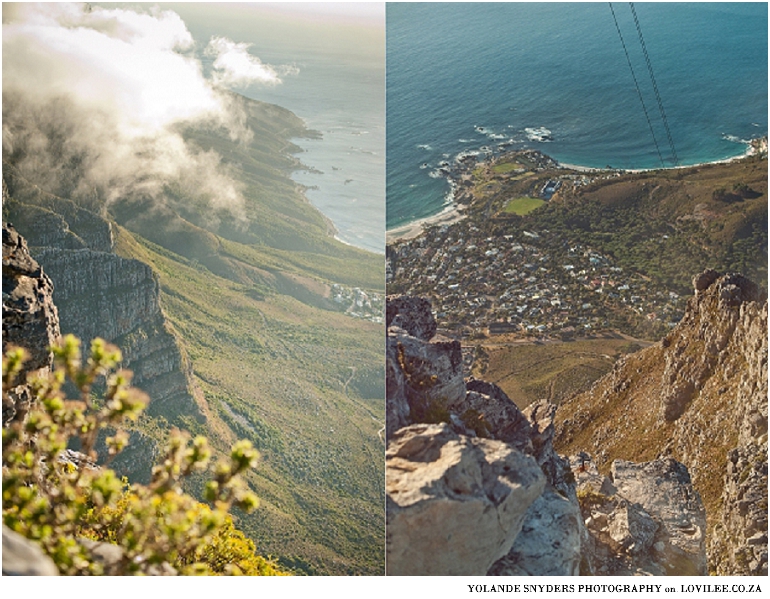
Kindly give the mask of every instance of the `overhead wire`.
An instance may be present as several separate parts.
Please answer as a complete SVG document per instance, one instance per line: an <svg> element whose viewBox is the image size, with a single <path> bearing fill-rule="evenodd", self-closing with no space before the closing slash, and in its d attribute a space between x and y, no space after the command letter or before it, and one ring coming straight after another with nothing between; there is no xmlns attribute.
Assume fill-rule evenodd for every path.
<svg viewBox="0 0 770 599"><path fill-rule="evenodd" d="M654 131L650 117L637 79L630 58L614 9L610 1L609 5L620 41L624 51L625 55L644 114L649 127L652 138L659 158L662 166L665 167L665 163L656 137Z"/></svg>
<svg viewBox="0 0 770 599"><path fill-rule="evenodd" d="M641 29L638 17L633 2L629 2L630 7L638 34L639 40L646 63L653 88L659 109L673 157L674 164L678 166L679 162L677 154L669 127L666 115L661 99L653 70Z"/></svg>

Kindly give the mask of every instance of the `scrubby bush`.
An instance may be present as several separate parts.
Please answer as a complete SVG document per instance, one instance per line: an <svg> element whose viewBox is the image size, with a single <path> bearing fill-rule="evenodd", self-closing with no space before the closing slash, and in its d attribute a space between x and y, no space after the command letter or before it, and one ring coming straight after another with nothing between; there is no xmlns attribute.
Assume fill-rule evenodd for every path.
<svg viewBox="0 0 770 599"><path fill-rule="evenodd" d="M272 562L256 555L254 544L235 528L229 509L236 507L247 512L255 509L259 501L244 485L240 475L255 465L258 455L247 440L236 443L228 457L218 462L204 492L205 505L182 491L182 478L207 469L212 453L205 438L173 430L159 464L154 467L149 485L129 484L108 468L96 466L95 442L100 431L119 430L105 439L109 455L114 456L126 446L128 436L117 428L124 419L135 420L148 402L145 393L130 387L130 373L115 369L121 360L120 350L99 339L93 340L89 358L82 364L79 341L71 335L52 348L56 364L53 372L29 376L27 382L35 401L27 417L3 427L3 521L6 526L39 544L63 574L103 574L103 565L91 557L86 539L114 544L122 549L120 561L110 565L109 574L156 573L166 563L182 574L281 574ZM27 352L14 347L3 356L3 400L5 404L16 386ZM68 379L78 391L79 399L67 399L62 389ZM94 397L95 386L105 389L102 399ZM65 451L75 441L79 444L80 452Z"/></svg>

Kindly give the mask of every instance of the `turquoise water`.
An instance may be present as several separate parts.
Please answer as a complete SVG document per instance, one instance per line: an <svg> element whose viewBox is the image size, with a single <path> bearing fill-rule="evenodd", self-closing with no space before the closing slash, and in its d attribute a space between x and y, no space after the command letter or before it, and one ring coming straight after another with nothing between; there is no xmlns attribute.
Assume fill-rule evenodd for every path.
<svg viewBox="0 0 770 599"><path fill-rule="evenodd" d="M538 149L565 163L594 167L653 168L662 166L608 4L497 4L434 4L392 3L387 5L387 228L391 228L439 212L450 199L447 181L437 176L436 167L466 152L495 151L502 142L512 149L527 147ZM767 134L768 11L766 3L689 4L634 4L679 163L684 165L719 160L744 153L747 139ZM612 3L665 166L675 164L628 3Z"/></svg>
<svg viewBox="0 0 770 599"><path fill-rule="evenodd" d="M212 36L225 36L236 42L250 43L249 53L273 67L292 66L298 71L283 76L281 84L274 86L255 84L235 90L251 98L280 105L292 111L305 121L308 127L322 132L321 140L294 139L304 151L297 157L313 171L295 171L293 179L309 188L306 193L309 200L333 222L342 242L384 254L385 206L385 91L384 24L373 19L353 20L297 13L287 13L259 5L237 4L187 4L163 4L180 15L195 39L205 69L212 60L201 53Z"/></svg>

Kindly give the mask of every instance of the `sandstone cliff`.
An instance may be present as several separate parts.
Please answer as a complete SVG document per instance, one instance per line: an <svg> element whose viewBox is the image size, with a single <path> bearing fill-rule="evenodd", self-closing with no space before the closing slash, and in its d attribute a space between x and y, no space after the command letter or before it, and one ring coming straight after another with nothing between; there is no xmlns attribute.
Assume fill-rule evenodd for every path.
<svg viewBox="0 0 770 599"><path fill-rule="evenodd" d="M686 466L672 459L639 464L617 461L609 477L603 477L596 471L586 480L590 455L569 460L553 450L555 406L540 401L521 412L497 385L474 379L463 379L459 342L435 337L436 327L427 300L396 295L388 299L387 375L388 445L386 456L387 526L386 550L388 574L549 575L706 574L705 514L699 494L693 489Z"/></svg>
<svg viewBox="0 0 770 599"><path fill-rule="evenodd" d="M51 281L40 266L30 255L25 241L9 223L3 223L2 238L3 249L2 258L3 319L2 330L2 343L3 353L10 346L22 347L28 352L29 358L22 369L22 375L38 369L46 369L52 367L52 355L48 348L60 335L58 311L52 300L53 287ZM3 403L3 426L12 420L22 418L28 409L31 398L24 385L9 394L9 401ZM3 187L3 196L5 199L5 187Z"/></svg>
<svg viewBox="0 0 770 599"><path fill-rule="evenodd" d="M14 174L10 166L12 186L9 191L4 185L4 215L20 224L33 254L47 274L48 296L53 291L53 301L58 309L62 333L73 333L87 345L94 337L101 337L121 348L124 357L123 366L134 373L133 384L148 393L152 400L147 411L150 416L161 416L172 423L184 425L184 419L202 419L194 394L194 386L188 361L159 304L160 292L158 278L149 266L136 260L121 258L113 253L112 224L100 216L63 199L41 191ZM143 481L148 480L156 449L156 442L134 430L130 449L120 455L112 465L118 472ZM20 333L32 347L46 347L50 342L37 338L31 330ZM5 294L3 328L15 326L13 314L6 317ZM6 288L5 276L16 272L10 267L6 270L4 249L4 292ZM19 197L30 203L19 202Z"/></svg>
<svg viewBox="0 0 770 599"><path fill-rule="evenodd" d="M614 459L649 460L672 457L688 465L694 486L704 499L708 521L709 570L716 574L767 575L767 294L741 275L707 271L694 278L695 295L689 299L683 319L660 343L631 355L616 364L613 371L595 383L590 390L563 403L557 416L557 449L570 453L585 450L594 455L600 470L606 470Z"/></svg>

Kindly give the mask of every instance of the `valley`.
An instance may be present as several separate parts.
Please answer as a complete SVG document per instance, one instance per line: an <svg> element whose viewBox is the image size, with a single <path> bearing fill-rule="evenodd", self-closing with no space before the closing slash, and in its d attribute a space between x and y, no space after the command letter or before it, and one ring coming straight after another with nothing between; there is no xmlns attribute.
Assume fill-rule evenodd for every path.
<svg viewBox="0 0 770 599"><path fill-rule="evenodd" d="M384 426L382 318L384 272L381 257L334 240L327 220L305 199L302 188L288 178L293 169L302 168L292 138L314 136L293 113L276 106L235 97L254 136L245 144L208 127L187 127L184 138L204 153L215 149L244 200L239 210L215 206L183 187L168 185L160 196L129 193L110 200L69 194L79 174L73 170L69 182L40 182L19 153L4 155L3 174L8 190L3 219L15 224L54 281L54 295L82 276L83 267L93 271L104 306L117 305L117 310L100 309L87 289L79 291L61 311L63 333L96 334L130 343L128 368L148 364L136 384L168 399L153 405L132 433L145 449L123 464L124 471L146 477L150 463L135 463L150 457L172 426L208 436L216 450L223 451L238 438L250 439L262 454L258 468L246 477L262 502L255 515L237 517L237 525L255 540L259 553L273 556L282 567L300 574L381 574L384 537L382 442L378 433ZM127 277L104 280L107 272L126 273L129 267L145 274L146 293ZM161 332L170 346L170 361L146 353L158 345ZM160 322L151 326L139 303L128 298L140 293ZM193 477L190 491L200 494L199 481ZM44 255L61 255L58 265ZM167 385L176 376L175 392Z"/></svg>

